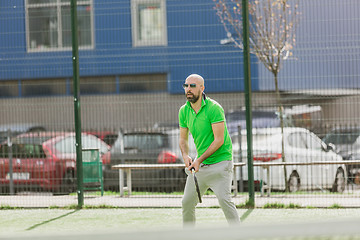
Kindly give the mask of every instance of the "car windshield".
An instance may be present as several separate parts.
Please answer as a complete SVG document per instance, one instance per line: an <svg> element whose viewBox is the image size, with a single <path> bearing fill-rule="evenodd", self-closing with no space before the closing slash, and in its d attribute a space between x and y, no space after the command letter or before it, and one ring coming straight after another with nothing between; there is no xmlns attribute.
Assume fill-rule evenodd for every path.
<svg viewBox="0 0 360 240"><path fill-rule="evenodd" d="M245 111L233 111L235 112L230 112L226 114L226 119L228 122L241 120L245 120L246 118L246 116ZM278 115L274 112L266 111L252 111L252 118L269 118L278 119Z"/></svg>
<svg viewBox="0 0 360 240"><path fill-rule="evenodd" d="M358 138L360 134L356 132L343 132L341 133L333 133L329 135L325 139L324 141L327 143L332 143L336 145L339 144L354 144Z"/></svg>
<svg viewBox="0 0 360 240"><path fill-rule="evenodd" d="M167 145L166 136L162 134L128 134L124 135L124 148L127 149L134 149L143 150L158 149L166 147L168 147Z"/></svg>
<svg viewBox="0 0 360 240"><path fill-rule="evenodd" d="M99 149L99 151L101 155L107 152L108 151L108 147L107 146L103 141L96 137L91 135L82 135L81 140L83 149ZM55 147L58 152L61 153L72 154L76 153L76 141L75 136L68 136L55 143Z"/></svg>

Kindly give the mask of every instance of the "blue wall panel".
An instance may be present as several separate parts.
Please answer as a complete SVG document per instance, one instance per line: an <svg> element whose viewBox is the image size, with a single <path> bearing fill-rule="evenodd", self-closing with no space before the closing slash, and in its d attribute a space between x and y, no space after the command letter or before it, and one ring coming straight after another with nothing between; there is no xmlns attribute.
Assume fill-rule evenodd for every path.
<svg viewBox="0 0 360 240"><path fill-rule="evenodd" d="M94 50L79 50L80 76L124 75L133 74L168 73L168 93L182 93L181 85L187 75L194 73L202 74L206 80L206 92L226 92L243 91L243 77L242 52L233 46L220 44L220 40L227 36L215 13L213 2L203 0L195 1L167 1L167 17L168 45L152 47L132 47L130 1L104 1L94 0L94 25L95 31ZM1 1L0 20L0 27L3 31L0 35L0 74L0 80L44 79L51 78L72 78L72 70L71 51L59 51L31 53L26 51L25 9L23 1ZM257 64L252 64L252 73L256 80L253 84L254 90L258 90ZM13 3L17 5L16 10L10 11Z"/></svg>

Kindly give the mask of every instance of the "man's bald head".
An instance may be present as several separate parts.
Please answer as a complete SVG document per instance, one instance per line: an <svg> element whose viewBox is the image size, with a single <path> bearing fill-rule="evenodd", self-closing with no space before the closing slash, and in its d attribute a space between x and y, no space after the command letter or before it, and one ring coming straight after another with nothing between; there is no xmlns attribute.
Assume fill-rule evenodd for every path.
<svg viewBox="0 0 360 240"><path fill-rule="evenodd" d="M205 88L204 84L204 80L203 77L197 74L192 74L188 76L185 81L184 88L186 96L189 102L194 103L198 102L199 99L202 99L203 93Z"/></svg>
<svg viewBox="0 0 360 240"><path fill-rule="evenodd" d="M197 74L193 74L189 75L186 79L185 82L187 82L191 80L191 81L195 81L198 84L204 86L204 81L203 77Z"/></svg>

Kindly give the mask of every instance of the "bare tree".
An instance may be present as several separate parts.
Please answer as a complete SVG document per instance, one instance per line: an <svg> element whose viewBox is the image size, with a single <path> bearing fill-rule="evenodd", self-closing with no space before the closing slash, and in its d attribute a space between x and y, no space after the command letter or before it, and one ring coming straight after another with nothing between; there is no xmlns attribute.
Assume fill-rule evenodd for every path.
<svg viewBox="0 0 360 240"><path fill-rule="evenodd" d="M299 16L298 7L299 0L249 0L249 32L250 52L255 55L274 76L274 80L281 125L282 133L283 134L284 121L283 116L283 108L280 94L278 86L278 74L282 66L282 62L292 56L292 50L295 44L295 34ZM242 41L243 37L241 0L213 0L215 3L215 9L227 33L228 38L221 43L234 43L236 47L243 49L243 45ZM284 147L284 141L282 138L282 161L285 162ZM285 186L288 190L288 187L286 168L284 166Z"/></svg>

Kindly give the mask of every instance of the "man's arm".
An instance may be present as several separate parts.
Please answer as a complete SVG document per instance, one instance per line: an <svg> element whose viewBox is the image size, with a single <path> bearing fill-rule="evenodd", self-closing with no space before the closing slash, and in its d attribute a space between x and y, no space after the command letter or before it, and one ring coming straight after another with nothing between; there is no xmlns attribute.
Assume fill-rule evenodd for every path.
<svg viewBox="0 0 360 240"><path fill-rule="evenodd" d="M189 143L188 145L189 130L188 128L184 128L180 127L179 145L182 155L184 162L187 168L188 167L192 164L192 159L189 155Z"/></svg>
<svg viewBox="0 0 360 240"><path fill-rule="evenodd" d="M208 148L194 163L189 166L189 170L190 169L193 167L194 167L196 172L197 172L201 163L219 149L224 143L224 138L225 122L223 121L224 122L219 122L212 124L212 128L214 136L214 140Z"/></svg>

